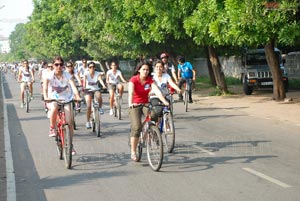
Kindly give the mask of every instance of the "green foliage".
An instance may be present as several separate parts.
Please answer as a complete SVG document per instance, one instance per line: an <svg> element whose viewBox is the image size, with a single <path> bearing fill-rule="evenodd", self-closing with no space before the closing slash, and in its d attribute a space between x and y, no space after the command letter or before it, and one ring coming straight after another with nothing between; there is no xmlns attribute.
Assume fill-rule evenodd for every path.
<svg viewBox="0 0 300 201"><path fill-rule="evenodd" d="M300 79L292 78L290 78L289 81L289 88L292 89L298 89L299 91L300 87Z"/></svg>

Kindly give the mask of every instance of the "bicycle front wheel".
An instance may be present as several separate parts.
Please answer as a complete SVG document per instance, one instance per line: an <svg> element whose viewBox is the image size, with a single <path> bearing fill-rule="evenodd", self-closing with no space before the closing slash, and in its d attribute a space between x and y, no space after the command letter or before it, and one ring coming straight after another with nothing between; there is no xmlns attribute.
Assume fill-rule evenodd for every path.
<svg viewBox="0 0 300 201"><path fill-rule="evenodd" d="M26 112L28 113L29 112L29 108L30 96L28 91L25 92L26 98Z"/></svg>
<svg viewBox="0 0 300 201"><path fill-rule="evenodd" d="M167 149L168 153L172 153L174 148L175 142L175 128L172 114L170 113L165 113L163 117L163 122L164 120L163 127L163 132L165 139Z"/></svg>
<svg viewBox="0 0 300 201"><path fill-rule="evenodd" d="M100 130L101 132L100 123L100 116L99 112L95 107L94 112L94 126L93 131L96 132L97 137L100 137L101 135Z"/></svg>
<svg viewBox="0 0 300 201"><path fill-rule="evenodd" d="M185 109L186 113L188 110L188 92L186 89L184 97Z"/></svg>
<svg viewBox="0 0 300 201"><path fill-rule="evenodd" d="M55 138L56 142L58 155L60 160L64 159L63 158L63 149L61 139L58 132L57 131L56 140Z"/></svg>
<svg viewBox="0 0 300 201"><path fill-rule="evenodd" d="M151 169L155 171L159 171L160 167L161 169L163 158L163 147L162 138L159 129L154 125L150 125L147 135L147 141L146 139L147 145L147 158Z"/></svg>
<svg viewBox="0 0 300 201"><path fill-rule="evenodd" d="M121 103L120 98L118 95L116 98L116 110L118 119L121 120Z"/></svg>
<svg viewBox="0 0 300 201"><path fill-rule="evenodd" d="M70 125L66 125L63 130L64 134L64 140L63 151L65 164L67 169L70 169L72 164L72 145L73 147L72 143L71 130L69 126Z"/></svg>

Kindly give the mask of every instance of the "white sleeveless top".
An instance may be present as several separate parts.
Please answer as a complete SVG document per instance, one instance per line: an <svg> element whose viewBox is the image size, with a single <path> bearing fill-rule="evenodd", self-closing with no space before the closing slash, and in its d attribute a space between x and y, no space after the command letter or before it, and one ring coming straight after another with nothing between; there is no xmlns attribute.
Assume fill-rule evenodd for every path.
<svg viewBox="0 0 300 201"><path fill-rule="evenodd" d="M69 83L69 81L71 77L65 72L63 72L62 77L60 80L57 79L54 73L54 71L53 71L48 74L49 75L47 79L49 80L48 87L48 97L51 99L57 99L62 100L67 102L73 99L73 95L71 87Z"/></svg>
<svg viewBox="0 0 300 201"><path fill-rule="evenodd" d="M160 81L158 77L155 73L152 74L153 80L154 80L156 84L164 95L168 95L168 92L165 87L167 87L168 81L171 78L169 74L167 73L163 73L162 76L162 80Z"/></svg>
<svg viewBox="0 0 300 201"><path fill-rule="evenodd" d="M25 68L22 68L20 69L22 78L21 81L24 82L31 82L32 80L31 72L30 67L28 71L25 70Z"/></svg>
<svg viewBox="0 0 300 201"><path fill-rule="evenodd" d="M117 79L121 76L121 72L120 70L116 70L116 73L114 74L112 69L111 69L107 71L107 76L109 77L109 81L107 81L111 84L117 84L119 83L119 79Z"/></svg>
<svg viewBox="0 0 300 201"><path fill-rule="evenodd" d="M85 87L93 90L98 89L99 89L98 84L97 86L98 77L100 76L100 72L95 71L93 78L91 76L89 72L89 71L85 73L86 79L86 85Z"/></svg>

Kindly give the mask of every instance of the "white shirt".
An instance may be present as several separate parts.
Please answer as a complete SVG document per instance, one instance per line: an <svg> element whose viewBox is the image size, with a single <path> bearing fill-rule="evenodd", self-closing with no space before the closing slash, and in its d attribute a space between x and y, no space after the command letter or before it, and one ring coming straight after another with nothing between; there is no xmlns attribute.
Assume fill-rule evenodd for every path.
<svg viewBox="0 0 300 201"><path fill-rule="evenodd" d="M94 90L99 89L99 88L97 84L98 79L100 75L100 72L95 71L93 78L91 76L88 70L85 74L86 78L86 88L88 88Z"/></svg>
<svg viewBox="0 0 300 201"><path fill-rule="evenodd" d="M67 102L71 100L72 100L73 96L72 90L70 84L69 85L70 76L65 72L63 72L62 77L59 81L53 72L55 71L51 71L48 75L47 79L49 80L48 85L48 97L51 99L62 100Z"/></svg>
<svg viewBox="0 0 300 201"><path fill-rule="evenodd" d="M28 71L26 71L24 67L20 69L21 73L21 77L22 77L21 81L24 82L31 82L32 80L31 71L30 67Z"/></svg>
<svg viewBox="0 0 300 201"><path fill-rule="evenodd" d="M119 78L122 74L120 70L116 70L116 73L114 73L112 69L111 69L107 71L107 75L109 78L108 83L113 84L118 84L119 82Z"/></svg>

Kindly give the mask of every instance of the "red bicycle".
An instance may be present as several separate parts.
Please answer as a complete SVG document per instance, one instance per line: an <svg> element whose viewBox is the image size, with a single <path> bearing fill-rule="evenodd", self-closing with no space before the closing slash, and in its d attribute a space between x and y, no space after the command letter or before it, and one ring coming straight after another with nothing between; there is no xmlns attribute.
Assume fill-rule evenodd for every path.
<svg viewBox="0 0 300 201"><path fill-rule="evenodd" d="M69 101L70 102L65 102L57 100L45 100L45 102L53 102L53 101L57 102L59 107L57 116L56 125L56 130L57 134L55 138L58 153L59 157L60 160L64 159L65 163L67 169L70 169L72 164L72 152L73 146L72 142L73 130L73 124L71 123L70 125L67 123L64 109L64 105L71 104L73 100ZM69 107L72 108L72 106Z"/></svg>

